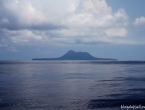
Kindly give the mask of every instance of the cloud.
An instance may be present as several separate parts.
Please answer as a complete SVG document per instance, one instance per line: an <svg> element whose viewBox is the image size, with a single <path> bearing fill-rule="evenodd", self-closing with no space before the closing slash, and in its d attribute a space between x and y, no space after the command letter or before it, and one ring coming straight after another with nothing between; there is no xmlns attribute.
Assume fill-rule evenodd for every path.
<svg viewBox="0 0 145 110"><path fill-rule="evenodd" d="M117 37L117 36L121 37L125 37L127 33L127 30L124 28L111 28L107 30L106 33L108 36L112 36L115 37L113 36Z"/></svg>
<svg viewBox="0 0 145 110"><path fill-rule="evenodd" d="M112 8L107 5L105 1L106 0L85 0L81 5L80 3L80 7L77 11L77 8L76 11L68 17L67 18L66 23L70 24L71 27L81 27L86 28L84 27L93 28L109 28L115 26L120 26L124 27L127 26L128 22L128 17L124 9L120 9L115 13L112 12Z"/></svg>
<svg viewBox="0 0 145 110"><path fill-rule="evenodd" d="M37 41L42 40L42 36L41 35L37 35L32 32L33 31L25 30L22 30L18 31L15 32L15 31L9 33L15 33L14 35L9 38L15 43L22 42L29 42L30 40L33 41ZM12 35L13 34L11 34L11 35Z"/></svg>
<svg viewBox="0 0 145 110"><path fill-rule="evenodd" d="M128 21L129 23L128 16L123 8L114 13L112 12L112 8L108 6L105 0L77 0L71 1L65 0L59 1L61 0L42 0L44 1L36 0L1 0L0 3L1 8L0 15L0 28L1 32L5 35L5 39L7 39L14 43L25 43L30 44L35 43L38 45L43 43L50 44L59 44L57 43L64 44L84 44L110 43L122 43L123 41L120 42L121 37L126 37L128 30L127 32ZM116 36L114 40L113 36Z"/></svg>
<svg viewBox="0 0 145 110"><path fill-rule="evenodd" d="M40 25L45 23L47 19L46 18L42 12L34 7L29 2L25 2L24 0L17 2L19 1L13 0L2 0L3 2L3 12L1 16L3 20L7 21L4 23L3 21L3 25L1 25L1 28L6 28L11 30L15 30L22 29L34 26Z"/></svg>
<svg viewBox="0 0 145 110"><path fill-rule="evenodd" d="M136 26L140 26L145 25L145 17L143 16L139 17L141 18L136 18L134 22L132 23Z"/></svg>

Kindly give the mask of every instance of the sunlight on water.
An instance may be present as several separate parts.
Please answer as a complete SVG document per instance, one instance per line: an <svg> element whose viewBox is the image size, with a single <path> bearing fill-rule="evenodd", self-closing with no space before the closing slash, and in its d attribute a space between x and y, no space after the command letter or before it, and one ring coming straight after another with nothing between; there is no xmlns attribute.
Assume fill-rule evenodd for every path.
<svg viewBox="0 0 145 110"><path fill-rule="evenodd" d="M87 109L108 110L113 110L111 109L120 110L122 105L140 105L145 106L145 62L129 62L121 61L123 62L115 61L23 61L12 61L14 62L6 61L1 61L0 64L0 110L24 110L28 109L33 110L51 110L55 109L70 110L83 110Z"/></svg>

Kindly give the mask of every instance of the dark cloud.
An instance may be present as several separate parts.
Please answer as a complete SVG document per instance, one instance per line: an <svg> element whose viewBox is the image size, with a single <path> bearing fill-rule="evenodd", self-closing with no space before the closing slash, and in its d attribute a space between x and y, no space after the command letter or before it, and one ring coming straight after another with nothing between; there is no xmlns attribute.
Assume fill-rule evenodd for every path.
<svg viewBox="0 0 145 110"><path fill-rule="evenodd" d="M66 26L53 24L42 24L34 25L36 24L32 25L28 25L26 26L18 24L16 20L11 19L10 22L11 23L1 23L0 26L1 29L16 30L21 30L26 29L30 30L28 29L33 30L58 30L66 28Z"/></svg>
<svg viewBox="0 0 145 110"><path fill-rule="evenodd" d="M41 30L57 30L66 28L66 26L53 24L43 24L39 25L33 25L27 28L30 28L28 29Z"/></svg>

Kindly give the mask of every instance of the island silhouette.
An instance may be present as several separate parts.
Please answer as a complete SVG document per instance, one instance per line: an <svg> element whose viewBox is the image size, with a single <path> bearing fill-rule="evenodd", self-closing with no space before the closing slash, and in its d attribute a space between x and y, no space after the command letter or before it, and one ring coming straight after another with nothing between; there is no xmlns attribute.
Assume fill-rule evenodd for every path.
<svg viewBox="0 0 145 110"><path fill-rule="evenodd" d="M106 58L97 58L91 55L87 52L76 52L72 50L68 51L67 53L60 57L56 58L34 58L31 60L116 60L118 59Z"/></svg>
<svg viewBox="0 0 145 110"><path fill-rule="evenodd" d="M106 58L98 58L91 55L87 52L76 52L72 50L68 51L67 53L60 57L56 58L34 58L31 60L116 60L118 59Z"/></svg>

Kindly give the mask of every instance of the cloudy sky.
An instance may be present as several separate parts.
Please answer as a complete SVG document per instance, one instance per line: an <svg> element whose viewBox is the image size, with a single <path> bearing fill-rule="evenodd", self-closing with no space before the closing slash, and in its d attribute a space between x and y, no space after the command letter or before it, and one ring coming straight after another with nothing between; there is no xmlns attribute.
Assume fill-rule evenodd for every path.
<svg viewBox="0 0 145 110"><path fill-rule="evenodd" d="M49 58L58 57L64 54L69 50L90 52L89 53L96 57L109 58L115 58L121 60L145 60L145 6L145 0L0 0L0 60L30 60L33 58Z"/></svg>

